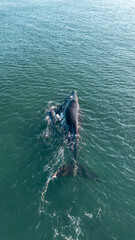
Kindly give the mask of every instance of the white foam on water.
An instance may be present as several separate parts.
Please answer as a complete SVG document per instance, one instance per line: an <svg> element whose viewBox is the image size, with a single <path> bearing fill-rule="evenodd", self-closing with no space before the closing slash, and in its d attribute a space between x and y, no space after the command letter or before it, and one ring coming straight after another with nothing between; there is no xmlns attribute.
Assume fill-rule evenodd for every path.
<svg viewBox="0 0 135 240"><path fill-rule="evenodd" d="M89 217L91 220L93 218L93 214L85 212L85 216Z"/></svg>

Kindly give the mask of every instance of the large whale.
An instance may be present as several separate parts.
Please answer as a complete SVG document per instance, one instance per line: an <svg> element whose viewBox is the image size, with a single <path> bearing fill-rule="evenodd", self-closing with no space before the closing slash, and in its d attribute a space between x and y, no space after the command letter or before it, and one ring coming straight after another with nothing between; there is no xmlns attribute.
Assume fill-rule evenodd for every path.
<svg viewBox="0 0 135 240"><path fill-rule="evenodd" d="M79 119L78 117L79 113L79 105L76 91L72 91L69 96L65 101L64 104L60 105L59 107L50 109L49 114L50 119L53 125L54 123L55 125L56 121L59 121L63 128L66 136L68 140L68 143L70 147L72 154L72 160L69 164L65 164L60 167L53 175L52 178L59 177L77 175L99 182L100 180L96 173L85 167L80 164L77 159L77 149L78 139Z"/></svg>

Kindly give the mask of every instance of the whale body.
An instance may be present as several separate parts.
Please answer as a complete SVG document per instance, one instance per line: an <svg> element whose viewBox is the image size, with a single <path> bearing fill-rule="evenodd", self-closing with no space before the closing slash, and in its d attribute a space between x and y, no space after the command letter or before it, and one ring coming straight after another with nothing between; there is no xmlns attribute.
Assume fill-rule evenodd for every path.
<svg viewBox="0 0 135 240"><path fill-rule="evenodd" d="M91 170L83 166L78 162L77 157L77 149L78 139L79 119L78 117L79 113L79 105L76 91L72 91L69 96L62 105L54 109L51 109L49 114L53 123L55 123L57 116L57 119L63 127L66 136L70 145L70 147L72 154L72 160L69 164L65 164L60 167L53 175L52 177L60 177L78 175L82 177L90 179L99 182L101 181L98 175Z"/></svg>

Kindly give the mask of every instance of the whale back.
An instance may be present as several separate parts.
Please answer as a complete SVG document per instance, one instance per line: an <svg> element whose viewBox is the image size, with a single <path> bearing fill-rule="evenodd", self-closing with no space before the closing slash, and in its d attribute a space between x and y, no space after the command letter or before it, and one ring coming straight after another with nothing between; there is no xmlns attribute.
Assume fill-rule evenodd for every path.
<svg viewBox="0 0 135 240"><path fill-rule="evenodd" d="M76 99L72 99L74 100L70 100L65 110L65 116L66 124L68 128L68 131L72 134L77 134L78 132L78 103Z"/></svg>

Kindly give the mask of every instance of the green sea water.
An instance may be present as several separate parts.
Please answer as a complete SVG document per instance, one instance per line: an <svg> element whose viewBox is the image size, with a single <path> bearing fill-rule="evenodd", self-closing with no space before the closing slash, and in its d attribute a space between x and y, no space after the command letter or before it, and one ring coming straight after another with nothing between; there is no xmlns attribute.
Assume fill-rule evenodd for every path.
<svg viewBox="0 0 135 240"><path fill-rule="evenodd" d="M63 240L135 240L135 235L135 107L135 0L79 0L0 0L0 7L0 240L48 240L52 239ZM102 180L101 184L76 176L56 179L49 182L50 176L64 163L70 162L71 155L64 140L63 135L51 130L44 120L46 111L51 106L61 104L72 90L77 90L80 109L80 125L79 130L80 134L78 150L78 161L85 166L92 169Z"/></svg>

